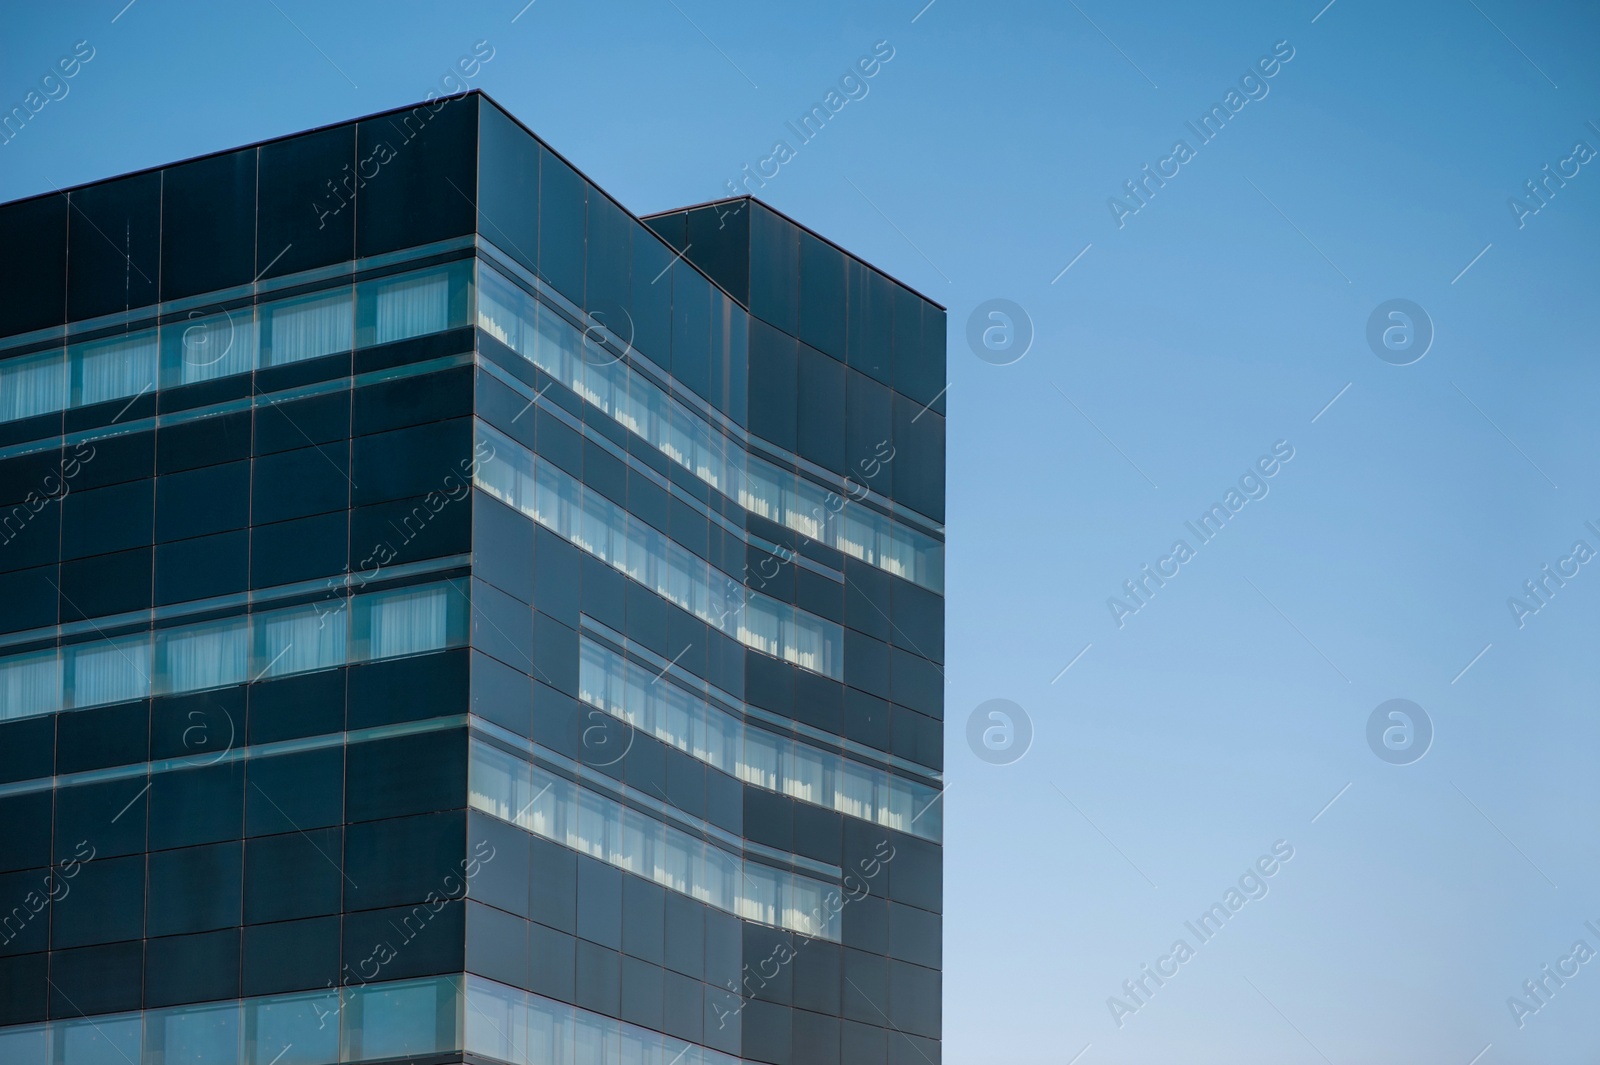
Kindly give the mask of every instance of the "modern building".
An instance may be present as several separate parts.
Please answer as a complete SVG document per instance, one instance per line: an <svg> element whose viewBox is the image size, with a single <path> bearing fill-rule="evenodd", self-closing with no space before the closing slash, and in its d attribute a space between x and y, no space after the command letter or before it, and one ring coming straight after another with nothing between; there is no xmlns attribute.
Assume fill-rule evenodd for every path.
<svg viewBox="0 0 1600 1065"><path fill-rule="evenodd" d="M8 1065L319 1065L347 1062L938 1064L940 1032L945 310L765 205L743 198L637 219L480 93L473 93L0 206L0 931L0 1061Z"/></svg>

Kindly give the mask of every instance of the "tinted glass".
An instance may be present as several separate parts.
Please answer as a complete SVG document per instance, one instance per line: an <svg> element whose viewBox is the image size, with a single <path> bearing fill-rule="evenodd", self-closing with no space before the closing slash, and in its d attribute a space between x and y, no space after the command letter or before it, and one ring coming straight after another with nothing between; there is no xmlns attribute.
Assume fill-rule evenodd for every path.
<svg viewBox="0 0 1600 1065"><path fill-rule="evenodd" d="M7 295L0 303L0 337L58 325L66 320L66 266L69 202L66 195L50 195L0 207L0 247L26 250L26 254L0 255L0 291Z"/></svg>
<svg viewBox="0 0 1600 1065"><path fill-rule="evenodd" d="M750 309L753 314L792 334L799 333L799 232L793 225L761 206L755 205L749 210L751 251L750 286Z"/></svg>
<svg viewBox="0 0 1600 1065"><path fill-rule="evenodd" d="M357 214L357 254L364 257L472 233L475 220L477 97L459 96L441 99L404 111L359 123L355 182L361 207Z"/></svg>
<svg viewBox="0 0 1600 1065"><path fill-rule="evenodd" d="M160 272L160 248L161 172L151 172L92 186L70 193L72 210L68 231L68 317L73 321L155 303Z"/></svg>
<svg viewBox="0 0 1600 1065"><path fill-rule="evenodd" d="M802 343L798 349L797 451L801 456L838 473L846 473L845 442L845 368L841 363Z"/></svg>
<svg viewBox="0 0 1600 1065"><path fill-rule="evenodd" d="M256 267L263 277L277 277L354 258L356 129L353 123L264 145L260 150L259 246Z"/></svg>
<svg viewBox="0 0 1600 1065"><path fill-rule="evenodd" d="M802 341L840 360L846 358L846 255L809 233L800 232L800 323L799 336Z"/></svg>
<svg viewBox="0 0 1600 1065"><path fill-rule="evenodd" d="M583 304L586 185L574 170L548 151L540 148L539 274L574 303Z"/></svg>
<svg viewBox="0 0 1600 1065"><path fill-rule="evenodd" d="M250 283L256 273L256 202L257 150L249 149L169 168L163 177L161 225L162 253L161 299L165 301Z"/></svg>
<svg viewBox="0 0 1600 1065"><path fill-rule="evenodd" d="M538 232L539 147L533 138L496 107L484 101L481 110L478 228L486 238L529 270L537 270Z"/></svg>

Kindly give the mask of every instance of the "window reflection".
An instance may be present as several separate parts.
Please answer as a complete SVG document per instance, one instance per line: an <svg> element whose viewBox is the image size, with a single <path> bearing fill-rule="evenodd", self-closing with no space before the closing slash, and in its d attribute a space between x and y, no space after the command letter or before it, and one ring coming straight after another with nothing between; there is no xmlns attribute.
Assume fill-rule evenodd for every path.
<svg viewBox="0 0 1600 1065"><path fill-rule="evenodd" d="M471 806L532 833L740 917L831 941L839 939L838 907L827 905L830 892L837 902L839 892L818 880L744 860L714 845L479 740L472 741L469 776Z"/></svg>
<svg viewBox="0 0 1600 1065"><path fill-rule="evenodd" d="M65 348L0 361L0 423L113 400L126 400L149 391L227 377L351 350L356 344L355 322L362 321L360 345L384 343L468 325L472 263L467 260L318 292L224 311L198 310L159 327L69 345Z"/></svg>
<svg viewBox="0 0 1600 1065"><path fill-rule="evenodd" d="M935 592L943 593L943 548L939 541L750 454L715 430L705 419L601 348L564 317L546 307L486 265L480 264L477 323L483 330L530 361L713 488L750 511ZM874 462L893 461L884 454L861 457Z"/></svg>
<svg viewBox="0 0 1600 1065"><path fill-rule="evenodd" d="M468 606L465 593L448 582L357 594L352 597L193 624L0 658L0 721L72 709L143 699L151 696L209 689L348 664L431 652L466 643Z"/></svg>
<svg viewBox="0 0 1600 1065"><path fill-rule="evenodd" d="M585 636L580 639L579 698L720 770L752 785L937 842L942 837L942 819L935 789L752 725L675 684L670 678L629 659Z"/></svg>
<svg viewBox="0 0 1600 1065"><path fill-rule="evenodd" d="M477 453L489 456L477 462L476 485L695 616L750 647L835 679L842 677L843 627L747 588L554 465L499 432L479 423Z"/></svg>

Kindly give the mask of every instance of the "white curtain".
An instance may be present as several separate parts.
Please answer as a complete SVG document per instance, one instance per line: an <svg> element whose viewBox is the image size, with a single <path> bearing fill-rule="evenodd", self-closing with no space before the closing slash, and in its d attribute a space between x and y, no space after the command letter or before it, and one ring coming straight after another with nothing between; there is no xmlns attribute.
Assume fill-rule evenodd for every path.
<svg viewBox="0 0 1600 1065"><path fill-rule="evenodd" d="M159 692L186 692L243 683L247 680L249 637L248 618L237 618L208 624L158 632L157 641L159 668L157 686Z"/></svg>
<svg viewBox="0 0 1600 1065"><path fill-rule="evenodd" d="M150 694L150 645L148 635L141 635L80 645L67 649L72 666L73 706L82 707L108 704L144 698Z"/></svg>
<svg viewBox="0 0 1600 1065"><path fill-rule="evenodd" d="M77 385L75 405L81 406L133 396L156 387L156 364L157 346L155 330L144 333L78 345L69 349L69 359Z"/></svg>
<svg viewBox="0 0 1600 1065"><path fill-rule="evenodd" d="M379 593L363 599L362 605L368 611L369 629L368 658L373 660L436 650L445 647L447 636L447 590L441 587L431 587L426 589Z"/></svg>
<svg viewBox="0 0 1600 1065"><path fill-rule="evenodd" d="M262 634L261 658L257 668L264 678L311 671L343 664L347 659L348 629L348 603L344 600L332 600L311 606L262 614L256 618Z"/></svg>
<svg viewBox="0 0 1600 1065"><path fill-rule="evenodd" d="M405 276L376 284L375 343L383 343L440 331L448 327L449 313L449 280L442 271L418 276Z"/></svg>
<svg viewBox="0 0 1600 1065"><path fill-rule="evenodd" d="M336 292L263 306L263 322L271 341L265 364L272 367L351 349L353 320L351 294L346 288Z"/></svg>
<svg viewBox="0 0 1600 1065"><path fill-rule="evenodd" d="M167 385L182 385L250 372L256 366L258 342L254 308L245 308L169 324L163 328L167 341Z"/></svg>
<svg viewBox="0 0 1600 1065"><path fill-rule="evenodd" d="M66 406L67 382L66 365L62 350L57 350L0 362L0 422L8 421L58 411Z"/></svg>
<svg viewBox="0 0 1600 1065"><path fill-rule="evenodd" d="M0 720L37 715L60 709L62 705L61 675L57 652L51 650L14 658L0 664Z"/></svg>

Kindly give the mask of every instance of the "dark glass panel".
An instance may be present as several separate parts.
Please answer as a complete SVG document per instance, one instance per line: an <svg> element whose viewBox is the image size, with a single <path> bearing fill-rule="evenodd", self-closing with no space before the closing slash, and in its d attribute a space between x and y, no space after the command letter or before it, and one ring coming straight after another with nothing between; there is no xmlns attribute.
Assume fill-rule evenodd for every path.
<svg viewBox="0 0 1600 1065"><path fill-rule="evenodd" d="M149 783L145 777L136 778L62 788L55 791L54 854L57 863L72 858L97 862L102 858L140 853L146 849ZM15 833L20 839L11 842L26 844L30 865L49 864L48 860L35 862L35 830L48 834L50 827L47 793L41 805L35 796L20 796L5 802L24 806L30 819L5 821L16 828L0 835L0 839Z"/></svg>
<svg viewBox="0 0 1600 1065"><path fill-rule="evenodd" d="M845 450L845 368L840 362L802 343L798 349L798 394L797 451L803 457L837 473L847 473Z"/></svg>
<svg viewBox="0 0 1600 1065"><path fill-rule="evenodd" d="M62 559L66 560L133 548L150 544L153 515L153 481L143 480L86 491L71 492L62 501Z"/></svg>
<svg viewBox="0 0 1600 1065"><path fill-rule="evenodd" d="M619 1015L626 1022L657 1029L662 1026L664 998L664 972L659 966L624 955L621 960L621 1007Z"/></svg>
<svg viewBox="0 0 1600 1065"><path fill-rule="evenodd" d="M478 98L471 95L436 99L413 109L362 121L358 127L355 183L357 188L357 256L365 257L472 233L475 217L477 112Z"/></svg>
<svg viewBox="0 0 1600 1065"><path fill-rule="evenodd" d="M246 997L335 986L338 978L341 922L337 916L245 927L243 931L242 992Z"/></svg>
<svg viewBox="0 0 1600 1065"><path fill-rule="evenodd" d="M155 171L89 186L69 193L72 210L68 226L68 320L75 321L156 303L160 266L160 204L162 173Z"/></svg>
<svg viewBox="0 0 1600 1065"><path fill-rule="evenodd" d="M144 946L143 940L112 945L54 952L50 955L49 988L49 1011L51 1017L77 1017L139 1009L141 1005Z"/></svg>
<svg viewBox="0 0 1600 1065"><path fill-rule="evenodd" d="M786 450L796 451L797 399L797 341L792 337L758 320L751 323L749 359L749 431Z"/></svg>
<svg viewBox="0 0 1600 1065"><path fill-rule="evenodd" d="M55 755L54 748L57 719L53 716L43 716L0 723L0 784L51 776L55 771Z"/></svg>
<svg viewBox="0 0 1600 1065"><path fill-rule="evenodd" d="M250 453L251 415L247 410L223 415L204 417L196 420L160 428L156 433L157 473L166 474L248 458Z"/></svg>
<svg viewBox="0 0 1600 1065"><path fill-rule="evenodd" d="M854 259L847 261L848 307L847 360L849 365L885 385L892 384L894 285L882 275Z"/></svg>
<svg viewBox="0 0 1600 1065"><path fill-rule="evenodd" d="M246 704L247 687L237 686L185 695L159 697L152 702L150 717L150 758L160 759L187 757L197 759L220 757L220 753L241 746L245 742Z"/></svg>
<svg viewBox="0 0 1600 1065"><path fill-rule="evenodd" d="M151 604L152 584L152 552L150 547L66 563L61 568L61 615L63 623L148 608Z"/></svg>
<svg viewBox="0 0 1600 1065"><path fill-rule="evenodd" d="M256 275L257 150L252 148L187 163L165 169L162 190L161 238L161 300L166 301L251 283Z"/></svg>
<svg viewBox="0 0 1600 1065"><path fill-rule="evenodd" d="M140 939L144 930L145 884L144 855L135 855L115 858L95 858L83 863L70 883L70 889L59 896L53 904L51 919L51 944L58 949Z"/></svg>
<svg viewBox="0 0 1600 1065"><path fill-rule="evenodd" d="M469 901L466 905L465 966L468 971L511 986L526 987L530 975L529 932L527 919Z"/></svg>
<svg viewBox="0 0 1600 1065"><path fill-rule="evenodd" d="M387 433L358 437L353 440L355 503L362 504L425 494L440 486L447 475L459 475L461 462L469 458L471 447L471 419L456 419Z"/></svg>
<svg viewBox="0 0 1600 1065"><path fill-rule="evenodd" d="M339 913L345 883L342 869L341 828L311 829L272 836L250 838L244 845L243 920L249 925Z"/></svg>
<svg viewBox="0 0 1600 1065"><path fill-rule="evenodd" d="M622 936L622 880L625 874L613 867L585 855L579 855L577 870L577 934L584 939L615 949L620 949Z"/></svg>
<svg viewBox="0 0 1600 1065"><path fill-rule="evenodd" d="M696 249L686 256L741 303L748 303L750 286L750 235L749 211L741 209L742 204L712 204L686 212L687 227L685 235L688 246Z"/></svg>
<svg viewBox="0 0 1600 1065"><path fill-rule="evenodd" d="M894 498L933 520L943 522L945 511L945 419L931 410L924 413L921 405L902 397L897 397L894 406Z"/></svg>
<svg viewBox="0 0 1600 1065"><path fill-rule="evenodd" d="M210 465L158 478L155 490L155 539L164 541L246 528L250 523L250 462L228 462L223 465Z"/></svg>
<svg viewBox="0 0 1600 1065"><path fill-rule="evenodd" d="M538 202L540 148L535 140L495 106L485 101L480 104L480 117L478 230L487 239L530 271L538 270Z"/></svg>
<svg viewBox="0 0 1600 1065"><path fill-rule="evenodd" d="M355 729L425 718L466 713L468 708L469 654L464 648L350 667L348 677L348 728ZM437 747L441 758L446 747Z"/></svg>
<svg viewBox="0 0 1600 1065"><path fill-rule="evenodd" d="M672 376L681 384L708 401L712 398L711 379L711 305L712 287L705 277L681 261L673 265L673 328L671 366Z"/></svg>
<svg viewBox="0 0 1600 1065"><path fill-rule="evenodd" d="M250 684L248 734L250 743L262 743L307 736L325 735L343 730L345 722L345 669L333 669L309 674Z"/></svg>
<svg viewBox="0 0 1600 1065"><path fill-rule="evenodd" d="M573 169L547 150L540 147L540 191L538 235L539 251L538 273L561 293L578 305L583 305L586 200L588 192L586 183Z"/></svg>
<svg viewBox="0 0 1600 1065"><path fill-rule="evenodd" d="M274 835L338 825L342 822L344 785L344 749L338 746L250 760L247 764L246 810L246 836Z"/></svg>
<svg viewBox="0 0 1600 1065"><path fill-rule="evenodd" d="M633 331L629 323L630 279L632 260L631 244L635 224L624 211L604 195L593 193L587 199L587 237L586 310L622 345L632 341Z"/></svg>
<svg viewBox="0 0 1600 1065"><path fill-rule="evenodd" d="M349 506L351 483L347 450L342 444L309 447L260 457L254 460L251 519L254 523L261 524L344 509Z"/></svg>
<svg viewBox="0 0 1600 1065"><path fill-rule="evenodd" d="M151 778L149 848L153 850L239 839L243 830L245 766L244 762L226 762L194 769L154 774Z"/></svg>
<svg viewBox="0 0 1600 1065"><path fill-rule="evenodd" d="M352 123L269 143L260 149L259 244L256 269L264 278L276 277L354 259L356 126Z"/></svg>
<svg viewBox="0 0 1600 1065"><path fill-rule="evenodd" d="M142 701L88 709L60 715L57 726L57 772L72 773L143 762L149 758L149 737L150 719L148 702Z"/></svg>
<svg viewBox="0 0 1600 1065"><path fill-rule="evenodd" d="M401 818L347 825L345 835L345 910L424 902L432 892L437 899L447 894L461 898L460 880L467 851L465 813L457 812ZM458 886L454 892L449 891L448 882Z"/></svg>
<svg viewBox="0 0 1600 1065"><path fill-rule="evenodd" d="M348 512L336 511L331 513L267 525L257 525L251 529L251 587L264 588L342 574L348 566Z"/></svg>
<svg viewBox="0 0 1600 1065"><path fill-rule="evenodd" d="M0 573L0 602L6 603L6 610L0 614L0 632L20 631L57 624L59 612L59 575L57 566L52 565L32 569Z"/></svg>
<svg viewBox="0 0 1600 1065"><path fill-rule="evenodd" d="M672 251L646 232L635 230L632 245L631 297L631 320L634 334L633 347L661 368L667 368L670 364L672 317Z"/></svg>
<svg viewBox="0 0 1600 1065"><path fill-rule="evenodd" d="M244 591L248 585L249 532L241 530L160 545L156 548L155 571L155 604L160 605L180 603Z"/></svg>
<svg viewBox="0 0 1600 1065"><path fill-rule="evenodd" d="M845 253L803 230L800 234L800 309L799 336L802 341L842 361L846 358L846 258Z"/></svg>
<svg viewBox="0 0 1600 1065"><path fill-rule="evenodd" d="M274 401L256 410L254 453L260 455L303 448L310 445L327 445L347 439L350 435L352 397L348 390L290 401ZM343 452L343 446L329 448L335 452Z"/></svg>
<svg viewBox="0 0 1600 1065"><path fill-rule="evenodd" d="M0 258L0 291L7 295L0 303L0 337L60 325L66 320L66 293L69 198L65 195L52 194L0 207L0 247L12 250ZM16 249L25 249L25 254L17 254Z"/></svg>
<svg viewBox="0 0 1600 1065"><path fill-rule="evenodd" d="M151 1008L191 1002L235 998L239 995L240 973L240 933L238 927L209 933L150 940L146 945L145 972L145 1005Z"/></svg>
<svg viewBox="0 0 1600 1065"><path fill-rule="evenodd" d="M580 1008L612 1016L619 1012L621 989L621 956L618 952L580 938L576 945L576 1003Z"/></svg>
<svg viewBox="0 0 1600 1065"><path fill-rule="evenodd" d="M752 314L793 335L798 335L800 295L799 230L791 223L758 204L749 208L751 253L749 306Z"/></svg>
<svg viewBox="0 0 1600 1065"><path fill-rule="evenodd" d="M151 853L148 864L148 894L146 935L152 937L202 932L231 927L240 924L243 877L243 847L238 841Z"/></svg>
<svg viewBox="0 0 1600 1065"><path fill-rule="evenodd" d="M363 821L377 818L463 808L467 800L466 773L467 767L465 731L399 737L351 745L348 750L345 810L347 821Z"/></svg>
<svg viewBox="0 0 1600 1065"><path fill-rule="evenodd" d="M425 905L409 905L391 909L347 914L343 923L343 971L345 984L363 984L376 979L393 980L461 972L464 964L464 902L438 902Z"/></svg>

